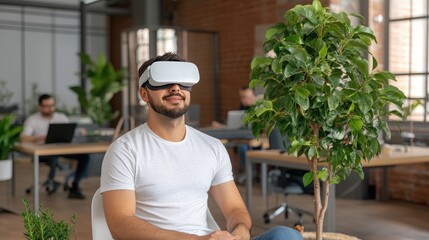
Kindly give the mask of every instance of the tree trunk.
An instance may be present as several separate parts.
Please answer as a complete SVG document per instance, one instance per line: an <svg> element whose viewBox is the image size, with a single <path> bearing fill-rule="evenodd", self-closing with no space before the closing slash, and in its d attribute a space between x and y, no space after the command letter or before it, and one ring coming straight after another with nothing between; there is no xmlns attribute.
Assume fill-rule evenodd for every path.
<svg viewBox="0 0 429 240"><path fill-rule="evenodd" d="M314 198L314 215L316 227L316 239L318 240L322 240L323 224L323 220L322 211L322 207L320 191L320 184L317 176L318 172L318 164L317 157L313 157L311 160L311 166L313 173L313 178Z"/></svg>

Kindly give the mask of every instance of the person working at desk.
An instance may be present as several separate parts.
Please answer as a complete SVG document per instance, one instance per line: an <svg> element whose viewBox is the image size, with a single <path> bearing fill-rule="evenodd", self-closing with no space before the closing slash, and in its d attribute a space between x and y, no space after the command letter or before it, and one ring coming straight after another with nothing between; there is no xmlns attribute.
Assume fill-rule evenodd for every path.
<svg viewBox="0 0 429 240"><path fill-rule="evenodd" d="M50 123L60 123L69 122L68 118L64 113L55 112L55 100L51 95L43 94L39 97L38 104L38 112L31 115L25 120L23 130L21 134L21 142L44 143L47 135L48 129ZM74 180L70 189L69 190L68 198L73 199L84 199L85 197L79 187L79 183L89 164L89 154L74 154L72 155L65 155L64 157L70 158L78 160L77 168L75 172ZM55 172L58 165L58 155L53 157L43 157L41 161L47 161L50 166L50 171L48 177L48 182L54 183Z"/></svg>
<svg viewBox="0 0 429 240"><path fill-rule="evenodd" d="M241 87L238 92L240 99L240 103L239 110L246 110L256 103L257 99L255 92L255 90L250 88L246 85ZM240 161L241 172L236 178L237 183L242 183L245 181L246 177L244 170L246 161L246 152L251 148L248 143L241 143L236 145L236 147ZM210 125L214 128L224 128L225 125L214 120ZM260 149L261 145L260 141L254 140L257 143L252 143L253 149Z"/></svg>
<svg viewBox="0 0 429 240"><path fill-rule="evenodd" d="M149 107L148 121L125 134L112 143L106 153L102 165L100 191L103 195L103 203L106 219L111 233L115 239L227 239L246 240L250 239L251 219L233 179L230 160L227 152L220 140L209 136L185 124L185 114L189 106L192 86L200 80L197 66L185 61L175 54L168 53L151 59L143 64L139 70L139 94ZM207 201L209 192L227 220L227 231L209 229L206 220L208 205ZM285 227L275 227L259 237L253 238L258 240L267 239L303 239L296 230Z"/></svg>
<svg viewBox="0 0 429 240"><path fill-rule="evenodd" d="M240 101L239 110L246 110L256 103L257 98L255 93L254 89L250 89L249 86L243 86L239 89L238 94L239 92ZM216 121L212 121L211 126L214 128L222 128L226 127L226 125Z"/></svg>

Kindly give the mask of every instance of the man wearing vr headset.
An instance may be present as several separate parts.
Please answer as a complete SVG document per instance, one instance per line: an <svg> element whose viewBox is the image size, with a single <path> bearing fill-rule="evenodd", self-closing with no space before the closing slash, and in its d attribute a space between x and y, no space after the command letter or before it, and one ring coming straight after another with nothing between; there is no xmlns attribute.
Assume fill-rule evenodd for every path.
<svg viewBox="0 0 429 240"><path fill-rule="evenodd" d="M227 239L246 240L250 239L251 220L245 205L234 182L230 160L227 151L220 141L186 125L184 115L189 107L191 87L199 81L198 69L193 63L185 62L172 52L146 61L139 69L139 95L149 106L148 122L128 132L111 144L103 160L100 189L103 195L105 214L110 231L115 239ZM208 196L209 192L224 215L227 222L227 231L209 229L207 223ZM261 240L302 239L301 235L295 230L285 227L276 227L253 239Z"/></svg>

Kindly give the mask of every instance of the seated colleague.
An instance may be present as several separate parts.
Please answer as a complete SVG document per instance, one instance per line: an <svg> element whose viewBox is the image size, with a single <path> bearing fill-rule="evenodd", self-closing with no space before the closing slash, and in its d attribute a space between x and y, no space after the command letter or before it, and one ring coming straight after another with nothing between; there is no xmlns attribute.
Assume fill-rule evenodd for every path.
<svg viewBox="0 0 429 240"><path fill-rule="evenodd" d="M139 68L139 94L149 107L148 121L125 134L112 143L105 155L102 165L100 190L103 196L105 216L112 236L116 239L243 239L250 240L251 220L245 205L233 180L231 164L227 151L220 141L185 124L184 116L190 104L191 88L199 79L199 73L195 65L183 60L175 54L169 53L148 60ZM227 220L227 231L213 230L208 228L206 219L208 194L212 196ZM256 239L303 239L296 230L285 227L275 227Z"/></svg>
<svg viewBox="0 0 429 240"><path fill-rule="evenodd" d="M255 142L253 147L249 146L249 144L245 143L237 144L236 149L238 151L238 155L240 160L241 169L242 173L238 176L237 177L237 182L239 183L243 183L246 178L245 177L245 172L244 172L246 160L246 153L249 149L260 149L262 144L258 141L254 140ZM257 99L254 89L249 88L249 86L245 85L240 88L238 92L239 94L240 99L240 103L239 110L246 110L256 103ZM211 126L214 128L222 128L227 126L223 124L216 121L212 121Z"/></svg>
<svg viewBox="0 0 429 240"><path fill-rule="evenodd" d="M48 129L50 123L60 123L69 122L69 120L65 114L57 112L55 112L55 102L53 97L47 94L43 94L39 97L38 104L38 112L31 115L25 120L23 130L21 134L21 142L39 142L43 143L45 141ZM70 187L68 197L72 199L84 199L85 197L82 193L79 187L79 183L89 164L89 154L74 154L70 155L64 155L64 157L78 160L78 163L71 189ZM58 164L58 155L53 157L47 157L43 158L50 164L50 170L48 178L52 181L55 176L55 170Z"/></svg>
<svg viewBox="0 0 429 240"><path fill-rule="evenodd" d="M247 86L243 86L239 89L238 94L239 92L240 101L239 110L246 110L256 103L257 98L255 93L254 89L251 89ZM211 126L214 128L221 128L226 127L226 125L216 121L212 121Z"/></svg>

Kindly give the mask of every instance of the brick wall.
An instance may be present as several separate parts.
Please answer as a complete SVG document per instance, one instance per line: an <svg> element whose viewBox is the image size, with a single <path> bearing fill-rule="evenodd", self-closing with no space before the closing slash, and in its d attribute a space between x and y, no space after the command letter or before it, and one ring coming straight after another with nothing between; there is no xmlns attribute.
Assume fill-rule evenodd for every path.
<svg viewBox="0 0 429 240"><path fill-rule="evenodd" d="M307 1L285 0L257 0L253 1L241 0L231 0L227 1L209 0L202 1L198 0L176 0L172 23L175 25L191 29L201 29L219 32L220 62L220 85L219 83L221 120L224 120L228 110L237 109L239 105L238 89L243 85L247 85L249 81L250 64L254 56L255 42L255 27L262 25L272 25L277 22L282 21L284 12L298 3L303 4L311 3L311 0Z"/></svg>

